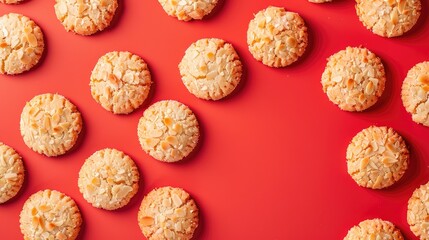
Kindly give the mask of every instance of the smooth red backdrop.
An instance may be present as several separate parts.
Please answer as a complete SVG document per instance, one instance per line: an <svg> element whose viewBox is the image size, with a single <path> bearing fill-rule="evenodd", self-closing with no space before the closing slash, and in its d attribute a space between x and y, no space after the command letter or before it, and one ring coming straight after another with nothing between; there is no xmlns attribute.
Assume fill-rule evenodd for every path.
<svg viewBox="0 0 429 240"><path fill-rule="evenodd" d="M5 204L0 205L0 239L22 239L19 227L19 214L25 200L36 191L48 188L59 190L74 198L82 211L84 223L79 239L143 239L137 223L137 211L143 196L153 188L168 185L181 187L189 191L199 205L201 212L201 223L195 239L342 239L350 227L365 219L378 217L391 221L398 226L408 239L415 239L406 221L407 201L415 188L429 180L429 150L428 146L429 128L413 123L403 106L400 97L401 84L408 70L417 63L429 59L429 37L428 2L423 0L423 13L416 27L403 37L388 39L379 37L364 28L357 18L352 0L337 0L329 4L312 4L304 0L221 0L212 15L202 21L182 22L166 15L157 0L119 0L120 7L110 29L86 38L66 32L54 15L53 0L28 0L21 5L11 6L0 4L0 15L14 11L29 16L39 24L45 34L46 50L43 58L37 68L18 76L0 76L0 140L16 149L23 157L27 171L24 187L17 197ZM322 90L320 79L328 56L346 47L361 45L368 48L382 58L387 72L387 87L381 100L371 109L362 113L344 112L330 102ZM346 172L345 151L350 140L357 132L371 125L389 125L404 136L411 149L410 167L403 179L391 188L383 190L371 190L358 187ZM168 164L155 161L140 148L136 131L138 120L148 105L163 99L176 99L190 106L199 118L202 134L200 146L193 156L182 163ZM127 50L142 56L150 67L154 82L151 98L134 113L126 116L116 116L102 109L90 96L89 77L92 69L100 56L111 50ZM200 100L189 94L181 81L177 66L188 46L193 42L203 37L218 37L232 43L238 52L245 67L244 79L232 96L217 102ZM84 129L74 150L61 157L49 158L31 151L24 143L20 135L19 126L20 113L26 102L36 95L47 92L60 93L76 104L83 115ZM281 6L301 14L309 29L310 42L306 54L299 62L282 69L269 68L254 60L247 49L246 38L247 25L255 13L270 5ZM78 172L84 160L94 152L105 147L117 148L127 153L136 161L142 175L140 189L128 206L116 211L107 211L94 208L84 200L77 187Z"/></svg>

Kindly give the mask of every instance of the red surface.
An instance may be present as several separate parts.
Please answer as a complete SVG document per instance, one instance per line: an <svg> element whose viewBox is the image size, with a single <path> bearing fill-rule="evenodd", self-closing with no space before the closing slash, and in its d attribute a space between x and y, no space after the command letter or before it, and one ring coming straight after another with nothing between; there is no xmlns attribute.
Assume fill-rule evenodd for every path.
<svg viewBox="0 0 429 240"><path fill-rule="evenodd" d="M15 148L24 158L27 176L22 192L13 200L0 206L0 239L22 239L19 227L19 213L25 200L34 192L48 188L59 190L74 198L82 211L84 223L79 239L143 239L136 220L138 208L144 195L153 188L168 185L182 187L191 193L201 209L201 223L195 239L342 239L350 227L365 219L377 217L392 221L401 229L407 239L415 239L406 222L407 201L415 188L429 180L429 149L427 145L429 128L414 124L402 105L400 94L401 84L409 68L419 62L429 59L429 34L428 3L423 0L423 13L416 27L404 37L389 39L379 37L364 28L355 14L354 1L339 0L331 4L311 4L304 0L257 0L251 1L223 0L212 15L203 21L181 22L165 14L156 0L120 0L120 7L111 28L94 36L84 37L65 32L54 13L52 0L30 0L21 5L13 6L0 5L0 14L15 12L24 14L35 20L44 31L47 48L43 59L36 69L18 76L0 76L0 140ZM387 72L387 86L381 101L368 111L361 113L343 112L330 102L322 90L320 79L327 57L349 45L367 47L381 57ZM377 191L358 187L346 172L345 153L348 142L358 131L373 124L391 126L406 138L412 152L410 168L402 180L391 188ZM144 106L129 116L116 116L104 110L92 99L88 85L90 73L98 58L105 53L113 50L127 50L140 55L148 62L153 76L154 86L151 97ZM181 81L177 66L187 47L193 42L204 37L220 37L233 44L241 57L246 70L245 77L236 92L230 98L215 102L200 100L189 94ZM139 146L136 130L138 120L148 105L162 99L176 99L190 106L198 117L203 133L199 148L193 156L183 163L165 164L152 159ZM65 96L78 106L84 117L84 129L74 150L62 157L48 158L31 151L24 143L19 132L20 113L26 102L36 95L48 92L57 92ZM255 13L269 5L281 6L300 13L309 28L310 44L304 57L292 66L282 69L269 68L254 60L247 49L246 40L247 25ZM98 149L111 147L126 151L136 162L142 175L141 188L129 205L120 210L110 212L93 208L84 200L77 187L78 172L85 159Z"/></svg>

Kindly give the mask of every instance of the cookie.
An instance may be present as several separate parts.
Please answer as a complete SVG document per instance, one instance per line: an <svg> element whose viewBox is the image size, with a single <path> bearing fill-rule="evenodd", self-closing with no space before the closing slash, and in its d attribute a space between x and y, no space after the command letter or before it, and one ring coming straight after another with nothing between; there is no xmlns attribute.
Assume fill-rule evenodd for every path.
<svg viewBox="0 0 429 240"><path fill-rule="evenodd" d="M184 56L179 64L179 68L182 80L189 92L199 98L207 100L218 100L227 96L234 90L241 80L242 74L242 64L233 46L221 39L214 38L206 39L201 39L192 44L186 51Z"/></svg>
<svg viewBox="0 0 429 240"><path fill-rule="evenodd" d="M422 185L414 191L408 202L407 221L410 226L411 231L418 237L423 240L429 240L429 183L424 184L426 185Z"/></svg>
<svg viewBox="0 0 429 240"><path fill-rule="evenodd" d="M170 16L176 17L178 19L183 21L198 20L202 19L202 18L211 13L214 8L218 2L218 0L158 0L165 12Z"/></svg>
<svg viewBox="0 0 429 240"><path fill-rule="evenodd" d="M56 190L43 190L31 195L24 204L23 208L20 214L20 228L25 240L40 239L73 240L77 238L82 224L82 218L78 207L73 199L66 195Z"/></svg>
<svg viewBox="0 0 429 240"><path fill-rule="evenodd" d="M132 112L136 109L141 106L148 96L151 84L151 76L146 63L142 58L129 52L115 52L117 51L107 53L100 58L92 71L90 83L92 97L105 109L115 114L127 114Z"/></svg>
<svg viewBox="0 0 429 240"><path fill-rule="evenodd" d="M359 18L365 27L378 35L384 37L395 37L400 36L409 31L416 23L420 15L421 8L421 4L420 0L373 0L369 1L365 0L356 0L356 11Z"/></svg>
<svg viewBox="0 0 429 240"><path fill-rule="evenodd" d="M50 157L64 154L74 146L82 129L82 120L80 112L77 109L71 102L64 97L58 94L47 93L36 96L28 102L26 104L21 114L20 127L21 134L26 145L36 152Z"/></svg>
<svg viewBox="0 0 429 240"><path fill-rule="evenodd" d="M380 239L399 240L403 240L404 238L402 234L398 228L393 224L391 222L379 219L373 219L369 220L365 220L359 223L359 225L352 227L348 232L344 240L353 240L374 239Z"/></svg>
<svg viewBox="0 0 429 240"><path fill-rule="evenodd" d="M55 14L67 31L71 31L77 34L84 35L90 35L103 30L109 26L115 14L118 4L117 0L55 0Z"/></svg>
<svg viewBox="0 0 429 240"><path fill-rule="evenodd" d="M87 159L79 171L78 185L79 189L86 201L92 204L94 207L109 210L114 210L122 207L128 204L132 197L137 193L139 186L139 173L137 167L132 159L121 151L107 148L96 152Z"/></svg>
<svg viewBox="0 0 429 240"><path fill-rule="evenodd" d="M247 42L249 50L255 59L270 67L285 67L297 61L305 52L308 42L308 37L307 28L304 21L298 13L291 12L287 11L283 8L271 6L258 12L252 20L250 21L247 32Z"/></svg>
<svg viewBox="0 0 429 240"><path fill-rule="evenodd" d="M408 72L407 76L403 82L401 95L403 104L407 112L411 114L414 122L421 124L425 126L429 126L429 62L422 62L417 64L412 68Z"/></svg>
<svg viewBox="0 0 429 240"><path fill-rule="evenodd" d="M396 182L401 179L408 167L409 159L409 152L405 142L401 136L391 128L387 127L380 127L372 126L361 131L353 138L348 147L346 155L348 172L359 186L375 189L379 189L388 187L392 185Z"/></svg>
<svg viewBox="0 0 429 240"><path fill-rule="evenodd" d="M324 91L327 95L330 101L337 105L341 109L347 111L362 111L367 109L375 104L381 96L385 88L385 84L386 80L384 67L379 57L366 48L349 47L336 53L329 57L326 67L322 75L321 81Z"/></svg>
<svg viewBox="0 0 429 240"><path fill-rule="evenodd" d="M21 156L12 148L0 142L0 204L6 202L12 198L18 193L22 186L24 181L24 168Z"/></svg>
<svg viewBox="0 0 429 240"><path fill-rule="evenodd" d="M314 3L321 3L332 2L332 0L308 0L309 2Z"/></svg>
<svg viewBox="0 0 429 240"><path fill-rule="evenodd" d="M138 135L141 146L143 150L154 158L161 161L168 162L174 162L179 161L188 156L197 145L199 137L199 125L196 117L192 111L185 105L177 101L171 100L163 100L152 105L144 111L143 116L140 118L138 126Z"/></svg>
<svg viewBox="0 0 429 240"><path fill-rule="evenodd" d="M146 238L150 240L161 239L176 239L187 240L191 239L199 222L198 209L194 201L187 192L180 188L166 187L161 187L163 188L154 189L145 196L141 204L138 214L138 222L141 230Z"/></svg>
<svg viewBox="0 0 429 240"><path fill-rule="evenodd" d="M0 0L0 3L9 4L17 4L23 1L24 0Z"/></svg>
<svg viewBox="0 0 429 240"><path fill-rule="evenodd" d="M0 74L6 74L13 75L22 73L31 69L38 63L44 51L44 36L39 26L34 21L27 17L20 14L13 13L9 13L0 17Z"/></svg>

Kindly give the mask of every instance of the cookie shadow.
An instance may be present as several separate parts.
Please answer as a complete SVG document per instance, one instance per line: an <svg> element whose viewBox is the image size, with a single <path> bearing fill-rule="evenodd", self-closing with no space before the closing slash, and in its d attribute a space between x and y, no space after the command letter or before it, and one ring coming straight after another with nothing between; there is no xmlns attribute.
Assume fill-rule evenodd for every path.
<svg viewBox="0 0 429 240"><path fill-rule="evenodd" d="M424 33L428 31L427 25L429 24L429 11L428 13L429 6L429 2L425 0L421 0L421 13L419 18L414 26L407 32L402 35L405 37L413 39L422 39L426 40L426 38L427 34ZM401 39L402 36L397 36Z"/></svg>
<svg viewBox="0 0 429 240"><path fill-rule="evenodd" d="M82 221L81 227L77 237L76 240L84 240L85 238L86 228L84 212L80 209L83 209L78 205L79 210L81 215Z"/></svg>
<svg viewBox="0 0 429 240"><path fill-rule="evenodd" d="M216 5L212 11L207 15L202 18L204 19L198 20L192 20L195 21L202 21L200 20L206 21L210 21L214 19L221 11L224 7L225 9L225 4L226 0L218 0L217 4Z"/></svg>
<svg viewBox="0 0 429 240"><path fill-rule="evenodd" d="M194 233L193 238L194 239L203 239L204 234L203 234L206 227L206 220L205 216L204 209L199 203L203 201L199 201L198 197L194 195L192 195L192 199L195 201L198 208L198 215L199 217L198 226Z"/></svg>
<svg viewBox="0 0 429 240"><path fill-rule="evenodd" d="M98 35L105 32L109 32L115 29L119 24L126 9L125 2L127 1L122 0L118 0L118 6L114 14L113 18L110 23L109 26L104 29L93 34L94 35Z"/></svg>

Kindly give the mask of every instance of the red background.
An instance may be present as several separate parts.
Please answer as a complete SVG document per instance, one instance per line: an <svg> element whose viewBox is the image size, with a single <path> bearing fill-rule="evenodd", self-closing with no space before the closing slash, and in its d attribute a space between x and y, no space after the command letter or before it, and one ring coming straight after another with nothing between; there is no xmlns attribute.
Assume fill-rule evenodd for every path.
<svg viewBox="0 0 429 240"><path fill-rule="evenodd" d="M357 18L354 8L354 1L338 0L329 4L312 4L304 0L285 1L281 0L221 0L211 16L202 21L182 22L166 15L157 0L119 0L120 6L111 27L96 35L85 37L66 32L54 15L53 0L30 0L15 6L0 5L0 15L11 12L21 13L35 20L44 31L46 42L45 54L40 64L28 73L16 76L0 76L0 140L16 149L23 157L27 171L24 187L17 197L5 204L0 205L0 239L22 239L19 227L19 214L25 200L36 191L48 188L60 190L75 199L83 213L84 225L79 239L143 239L137 223L137 211L143 196L154 187L169 185L185 188L194 198L201 209L201 223L195 239L342 239L350 227L363 220L377 217L393 221L408 239L415 239L406 221L407 201L415 188L429 180L429 150L427 146L429 128L414 124L402 105L400 94L401 84L408 70L417 63L429 59L429 35L428 2L423 0L423 13L414 29L403 37L388 39L379 37L364 28ZM346 47L360 45L367 47L381 57L387 72L387 85L383 97L373 108L362 113L344 112L330 102L322 90L320 79L328 56ZM358 187L346 172L345 153L350 139L360 130L374 124L391 126L404 136L412 151L410 167L403 179L391 188L383 190L372 190ZM140 148L136 131L138 120L148 105L162 99L176 99L190 106L198 117L203 135L198 149L192 157L179 164L166 164L154 160ZM83 115L84 129L74 150L62 157L50 158L34 153L24 144L19 131L20 113L26 102L36 95L47 92L58 92L76 104ZM189 94L181 81L177 66L188 46L193 42L204 37L220 37L234 45L245 66L245 77L232 96L217 102L200 100ZM92 99L88 85L91 71L100 56L111 50L127 50L142 56L150 67L154 83L151 96L145 104L131 115L116 116L104 110ZM269 68L254 60L247 49L246 40L247 25L254 13L270 5L281 6L301 14L309 29L310 44L303 58L291 66L281 69ZM116 148L127 153L136 161L142 176L140 190L127 207L111 212L94 208L84 200L77 187L78 172L85 159L97 150L106 147Z"/></svg>

